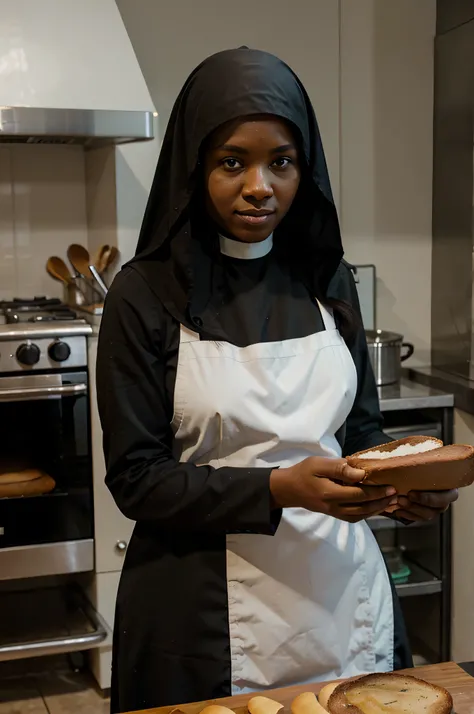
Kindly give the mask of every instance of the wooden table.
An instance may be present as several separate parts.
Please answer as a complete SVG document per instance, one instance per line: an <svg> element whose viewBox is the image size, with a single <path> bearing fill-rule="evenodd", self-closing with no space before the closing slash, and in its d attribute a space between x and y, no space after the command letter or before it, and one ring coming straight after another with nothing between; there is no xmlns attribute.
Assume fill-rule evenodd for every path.
<svg viewBox="0 0 474 714"><path fill-rule="evenodd" d="M453 697L455 714L474 714L474 679L455 663L446 663L417 668L406 672L429 682L437 684L449 690ZM168 706L150 710L146 712L135 712L135 714L169 714L173 712L185 714L199 714L202 709L209 704L217 702L221 705L228 707L238 714L247 714L246 704L252 695L238 695L238 696L198 703L177 706ZM289 713L292 700L300 693L310 691L318 693L324 684L313 684L315 685L296 686L264 692L268 696L285 705L284 714Z"/></svg>

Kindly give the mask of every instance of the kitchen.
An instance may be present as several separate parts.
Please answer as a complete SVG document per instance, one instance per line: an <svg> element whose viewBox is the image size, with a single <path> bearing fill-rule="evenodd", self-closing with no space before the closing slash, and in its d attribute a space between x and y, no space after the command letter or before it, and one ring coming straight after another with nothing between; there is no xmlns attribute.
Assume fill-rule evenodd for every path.
<svg viewBox="0 0 474 714"><path fill-rule="evenodd" d="M82 145L0 144L1 202L1 299L39 295L63 298L63 287L44 270L48 258L55 255L67 261L68 245L85 245L94 260L101 245L113 245L121 252L114 268L132 256L160 143L172 103L187 72L209 52L245 42L276 52L295 66L310 92L318 112L349 261L359 266L376 265L376 325L400 333L415 349L408 366L414 371L430 364L431 324L431 206L433 86L433 44L436 14L435 2L403 3L395 8L378 0L368 2L314 3L310 11L302 1L300 13L290 17L285 3L272 3L272 27L266 23L267 6L260 6L254 28L248 28L236 11L185 36L179 20L194 4L174 1L165 9L144 1L138 13L134 2L90 2L78 7L51 1L38 12L31 5L25 26L26 2L2 6L2 26L8 29L1 45L9 67L21 67L21 73L2 73L0 104L58 108L147 112L153 116L153 140L84 150ZM99 424L95 406L94 361L98 318L88 321L88 393L90 397L90 451L94 513L93 559L83 565L85 573L60 571L53 577L78 582L99 619L93 626L107 637L89 651L91 668L101 690L110 687L110 638L115 592L132 525L117 510L103 484L104 471ZM420 557L431 577L420 580L427 590L403 600L408 611L420 596L427 607L425 659L446 660L449 656L450 582L449 517L422 537L381 527L377 532L386 547L401 546L413 550L413 541L422 541ZM450 441L454 386L445 386L434 398L428 387L411 385L401 396L391 387L382 392L382 408L393 431L422 426ZM462 556L466 541L468 495L454 509L453 633L451 656L458 661L473 659L465 624L470 616L465 599L469 560ZM374 270L358 268L359 290L365 294L369 321ZM466 407L455 412L455 429L472 443L472 426ZM19 28L30 41L21 51L21 41L12 42L11 28ZM67 693L43 695L50 712ZM5 591L17 591L18 579L10 575L3 582ZM205 8L217 19L217 5L209 0ZM53 48L57 55L41 52L41 47ZM179 33L186 51L175 42ZM297 39L288 42L289 27ZM23 68L36 68L31 78ZM215 40L225 28L225 40Z"/></svg>

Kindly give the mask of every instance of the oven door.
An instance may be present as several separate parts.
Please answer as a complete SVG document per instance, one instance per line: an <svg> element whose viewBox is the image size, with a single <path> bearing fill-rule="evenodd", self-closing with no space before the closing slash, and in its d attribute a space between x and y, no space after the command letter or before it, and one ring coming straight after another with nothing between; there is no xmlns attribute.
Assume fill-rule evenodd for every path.
<svg viewBox="0 0 474 714"><path fill-rule="evenodd" d="M93 570L93 506L89 414L88 380L86 371L40 375L36 374L0 378L0 579L7 579Z"/></svg>

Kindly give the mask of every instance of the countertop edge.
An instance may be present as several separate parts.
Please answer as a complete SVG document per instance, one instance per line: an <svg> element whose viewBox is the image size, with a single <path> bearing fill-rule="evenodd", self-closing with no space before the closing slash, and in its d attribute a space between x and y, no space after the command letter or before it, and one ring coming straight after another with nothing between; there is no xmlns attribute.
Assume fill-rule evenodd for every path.
<svg viewBox="0 0 474 714"><path fill-rule="evenodd" d="M474 381L469 380L432 367L418 367L404 370L404 377L411 381L439 391L450 393L454 395L454 408L458 409L474 416Z"/></svg>
<svg viewBox="0 0 474 714"><path fill-rule="evenodd" d="M400 383L378 388L378 392L380 407L382 412L415 410L439 408L452 408L454 405L454 393L450 390L442 390L435 388L431 385L408 379L406 373Z"/></svg>

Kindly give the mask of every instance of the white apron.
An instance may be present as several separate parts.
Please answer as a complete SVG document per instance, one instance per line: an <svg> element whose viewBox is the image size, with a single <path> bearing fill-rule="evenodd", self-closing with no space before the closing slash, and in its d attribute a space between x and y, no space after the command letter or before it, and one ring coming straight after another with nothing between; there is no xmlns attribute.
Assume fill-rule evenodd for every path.
<svg viewBox="0 0 474 714"><path fill-rule="evenodd" d="M383 559L372 532L365 522L351 524L320 514L295 508L285 509L275 537L247 534L227 535L227 573L233 694L393 669L393 606L391 589ZM181 326L173 425L178 460L221 467L289 467L312 455L340 458L341 450L335 434L345 422L355 400L357 377L354 363L329 311L319 304L326 330L306 337L239 348L226 342L200 341L199 336Z"/></svg>

